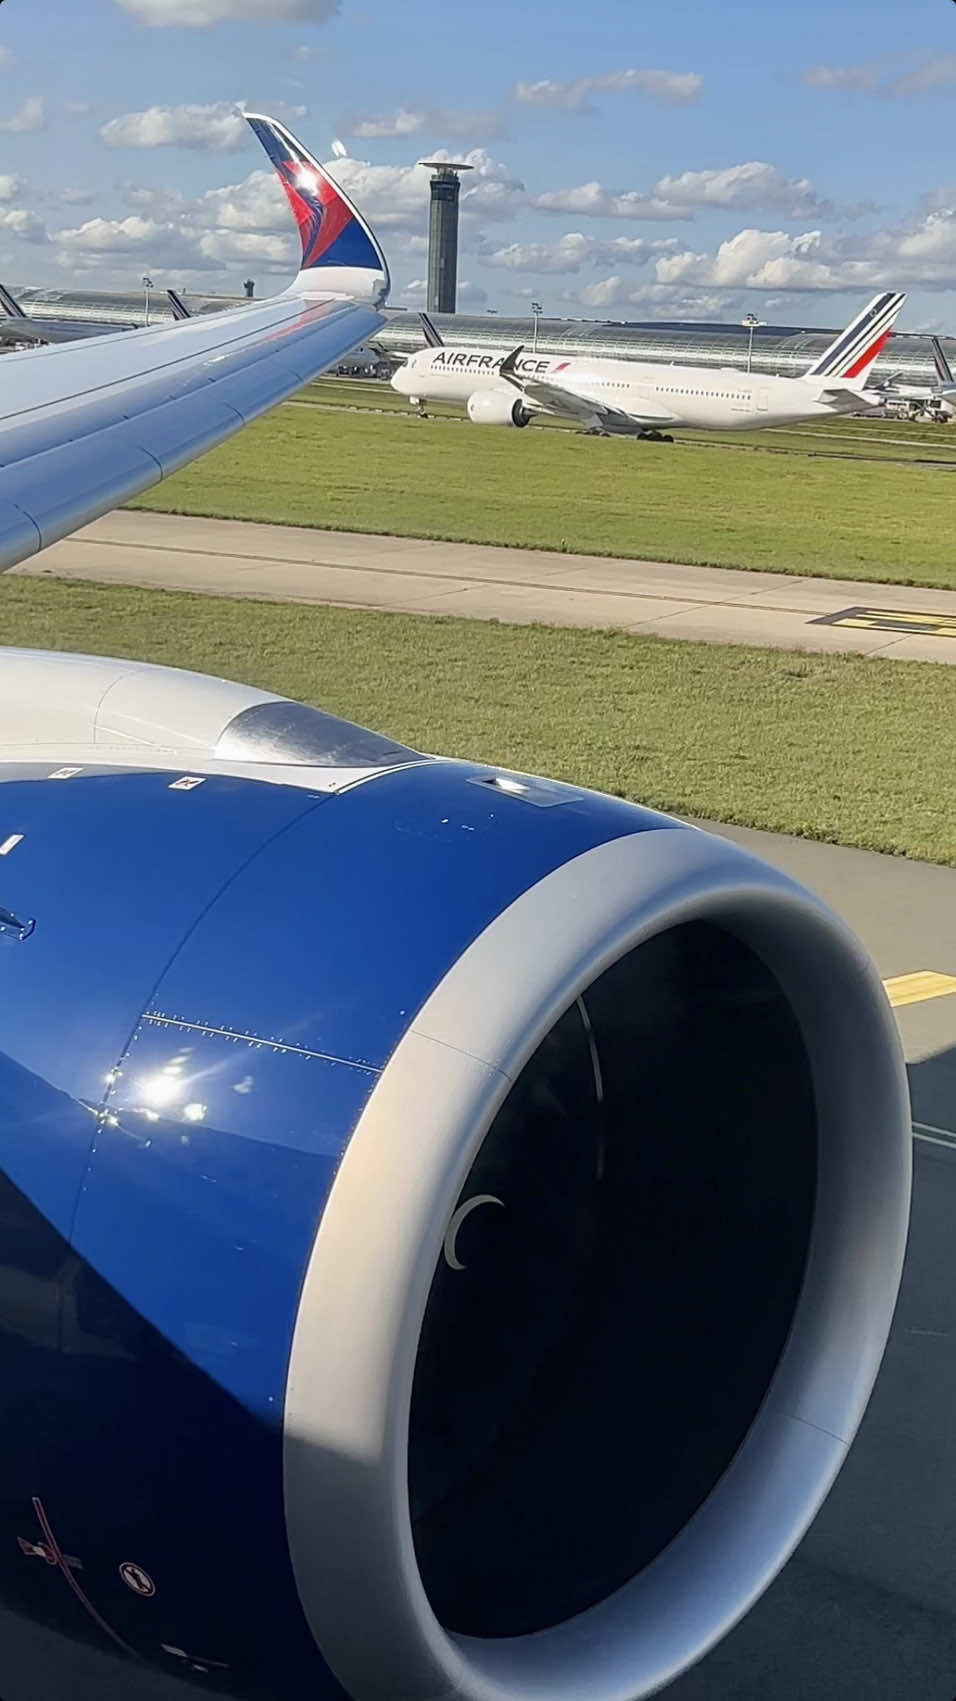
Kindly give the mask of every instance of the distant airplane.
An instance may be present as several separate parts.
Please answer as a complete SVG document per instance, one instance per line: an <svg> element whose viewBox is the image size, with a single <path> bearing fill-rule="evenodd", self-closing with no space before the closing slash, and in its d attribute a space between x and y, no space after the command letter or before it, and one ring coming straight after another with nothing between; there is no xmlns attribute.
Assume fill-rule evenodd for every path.
<svg viewBox="0 0 956 1701"><path fill-rule="evenodd" d="M35 318L27 314L10 290L0 283L0 345L30 343L56 344L98 337L134 327L104 322L73 319Z"/></svg>
<svg viewBox="0 0 956 1701"><path fill-rule="evenodd" d="M298 222L302 245L301 269L292 285L278 297L182 323L175 332L160 326L103 334L56 348L5 355L0 420L4 451L0 468L0 570L11 566L145 489L239 430L373 335L386 322L378 309L388 294L389 270L381 249L358 211L295 137L270 117L245 115L273 162Z"/></svg>
<svg viewBox="0 0 956 1701"><path fill-rule="evenodd" d="M880 404L880 393L864 390L872 365L888 339L906 295L886 292L876 296L803 376L794 378L744 374L736 370L657 364L627 360L539 356L522 348L498 355L487 350L445 347L431 321L423 321L428 347L413 355L391 378L392 387L418 405L435 400L463 404L472 422L522 428L541 413L566 420L591 431L668 442L670 429L740 430L835 417Z"/></svg>
<svg viewBox="0 0 956 1701"><path fill-rule="evenodd" d="M910 418L928 417L938 422L947 422L956 416L956 381L939 338L933 335L931 342L938 382L934 385L921 385L901 382L893 376L881 386L883 400L892 405L901 404Z"/></svg>
<svg viewBox="0 0 956 1701"><path fill-rule="evenodd" d="M0 282L0 343L29 343L55 344L114 334L119 331L136 328L132 321L128 324L100 321L88 321L69 317L62 319L37 318L28 315L11 291ZM173 289L166 290L174 322L192 317L180 294Z"/></svg>

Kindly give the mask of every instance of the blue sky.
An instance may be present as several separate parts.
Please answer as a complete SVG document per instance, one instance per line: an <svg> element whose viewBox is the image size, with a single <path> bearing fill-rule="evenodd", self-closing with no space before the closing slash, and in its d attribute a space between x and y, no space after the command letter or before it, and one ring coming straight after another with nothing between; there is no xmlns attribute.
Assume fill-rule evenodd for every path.
<svg viewBox="0 0 956 1701"><path fill-rule="evenodd" d="M807 0L799 11L728 0L592 0L588 7L562 0L488 0L472 10L428 0L89 0L5 0L0 9L0 277L9 282L128 289L147 271L159 283L234 294L248 275L266 295L292 273L296 251L286 207L235 110L241 104L277 111L338 174L378 229L393 266L395 302L422 301L428 177L414 162L441 152L473 162L462 201L461 307L522 312L534 296L553 314L627 318L739 318L746 310L777 322L837 324L877 287L909 288L902 327L956 331L956 161L951 140L956 104L956 9L949 0L914 0L906 9L877 0Z"/></svg>

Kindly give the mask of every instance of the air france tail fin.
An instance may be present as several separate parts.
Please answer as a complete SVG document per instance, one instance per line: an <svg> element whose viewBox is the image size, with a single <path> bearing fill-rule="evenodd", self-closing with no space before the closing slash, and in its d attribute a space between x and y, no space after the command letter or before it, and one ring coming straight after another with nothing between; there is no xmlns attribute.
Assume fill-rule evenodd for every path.
<svg viewBox="0 0 956 1701"><path fill-rule="evenodd" d="M443 341L437 329L427 313L422 311L419 315L427 345L431 347L444 347Z"/></svg>
<svg viewBox="0 0 956 1701"><path fill-rule="evenodd" d="M952 386L956 384L950 364L942 347L940 340L937 336L933 336L931 340L934 354L934 363L939 381L941 386Z"/></svg>
<svg viewBox="0 0 956 1701"><path fill-rule="evenodd" d="M174 320L181 321L191 318L192 315L181 296L175 289L169 288L166 292Z"/></svg>
<svg viewBox="0 0 956 1701"><path fill-rule="evenodd" d="M16 319L23 319L27 317L24 311L10 291L0 283L0 309L6 316Z"/></svg>
<svg viewBox="0 0 956 1701"><path fill-rule="evenodd" d="M804 376L808 380L818 384L822 381L835 385L863 388L873 363L887 342L905 299L902 293L883 292L875 297L829 347Z"/></svg>
<svg viewBox="0 0 956 1701"><path fill-rule="evenodd" d="M342 296L379 306L386 299L390 283L388 265L374 235L351 201L310 153L279 121L261 114L245 113L247 121L271 160L290 203L298 225L302 247L300 271L291 289L292 293Z"/></svg>

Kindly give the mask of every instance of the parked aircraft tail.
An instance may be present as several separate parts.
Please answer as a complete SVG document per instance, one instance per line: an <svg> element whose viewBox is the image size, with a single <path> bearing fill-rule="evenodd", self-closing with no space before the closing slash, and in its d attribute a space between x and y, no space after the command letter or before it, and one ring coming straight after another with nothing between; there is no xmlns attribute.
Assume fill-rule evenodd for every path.
<svg viewBox="0 0 956 1701"><path fill-rule="evenodd" d="M298 293L339 294L377 305L387 296L390 281L388 266L381 249L369 226L343 191L301 143L280 122L263 114L245 113L248 122L271 159L288 198L299 228L302 250L299 275L292 288Z"/></svg>
<svg viewBox="0 0 956 1701"><path fill-rule="evenodd" d="M829 347L805 375L805 379L817 383L822 380L832 383L839 381L844 388L854 386L862 389L877 356L886 344L905 299L904 293L883 292L873 298L863 310Z"/></svg>
<svg viewBox="0 0 956 1701"><path fill-rule="evenodd" d="M422 310L419 315L426 343L429 347L444 347L443 339L428 314Z"/></svg>
<svg viewBox="0 0 956 1701"><path fill-rule="evenodd" d="M27 316L20 305L12 294L4 285L0 284L0 311L8 317L15 319L25 319Z"/></svg>
<svg viewBox="0 0 956 1701"><path fill-rule="evenodd" d="M166 293L172 312L174 320L181 321L191 318L192 316L181 295L175 289L169 288Z"/></svg>
<svg viewBox="0 0 956 1701"><path fill-rule="evenodd" d="M933 336L931 340L934 356L934 364L941 386L950 387L956 385L953 373L948 359L937 336Z"/></svg>

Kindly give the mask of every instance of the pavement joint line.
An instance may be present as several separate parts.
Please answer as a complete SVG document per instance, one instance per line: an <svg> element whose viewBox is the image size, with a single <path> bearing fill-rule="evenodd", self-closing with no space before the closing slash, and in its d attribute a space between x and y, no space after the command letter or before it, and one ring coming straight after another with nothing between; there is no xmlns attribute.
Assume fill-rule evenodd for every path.
<svg viewBox="0 0 956 1701"><path fill-rule="evenodd" d="M563 582L490 578L472 579L467 573L427 572L411 563L393 567L380 564L360 564L311 559L297 556L262 556L249 560L249 566L302 567L347 573L383 574L392 577L424 577L474 588L483 587L561 592L587 596L598 595L619 598L623 601L682 601L687 607L654 618L661 621L677 618L698 608L754 609L757 596L774 594L772 589L742 593L737 597L722 596L711 601L705 598L681 596L679 589L664 585L650 589L604 587L597 591L591 586ZM160 553L184 554L182 545L153 542L138 545L115 539L85 539L81 536L68 541L96 550L137 548ZM818 617L807 615L807 609L775 602L766 608L756 606L756 611L807 617L806 624L822 624ZM215 559L246 560L225 549L200 547L190 548L186 553ZM888 648L910 634L884 629L887 642L879 648ZM397 542L441 544L447 540L398 538ZM364 535L392 542L392 534L347 534L351 536ZM622 557L599 558L612 566L616 563L627 564ZM706 568L701 570L716 572L749 571L745 569ZM271 522L226 521L225 524L267 524ZM461 547L481 549L485 546L464 543ZM566 558L572 571L575 557L569 554ZM662 563L666 566L683 567L683 563ZM206 516L182 516L191 519ZM54 568L50 576L57 576Z"/></svg>
<svg viewBox="0 0 956 1701"><path fill-rule="evenodd" d="M887 978L883 984L891 1006L896 1008L956 994L956 976L925 970Z"/></svg>

